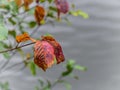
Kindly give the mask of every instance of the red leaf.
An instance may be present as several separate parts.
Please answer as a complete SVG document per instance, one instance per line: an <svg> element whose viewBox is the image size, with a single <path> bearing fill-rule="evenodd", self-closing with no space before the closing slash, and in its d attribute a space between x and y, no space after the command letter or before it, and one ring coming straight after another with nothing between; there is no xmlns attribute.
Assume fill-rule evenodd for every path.
<svg viewBox="0 0 120 90"><path fill-rule="evenodd" d="M60 13L62 13L66 14L69 10L69 6L67 0L55 0L55 3L58 10L58 18L60 18Z"/></svg>
<svg viewBox="0 0 120 90"><path fill-rule="evenodd" d="M42 36L42 41L46 41L50 43L54 48L54 53L56 57L57 63L58 64L64 61L65 59L62 49L61 45L51 36Z"/></svg>
<svg viewBox="0 0 120 90"><path fill-rule="evenodd" d="M54 63L54 59L55 55L54 54L54 49L52 45L51 47L51 43L50 45L47 41L37 41L34 46L34 60L35 64L36 64L45 71L46 71L47 68L51 67Z"/></svg>

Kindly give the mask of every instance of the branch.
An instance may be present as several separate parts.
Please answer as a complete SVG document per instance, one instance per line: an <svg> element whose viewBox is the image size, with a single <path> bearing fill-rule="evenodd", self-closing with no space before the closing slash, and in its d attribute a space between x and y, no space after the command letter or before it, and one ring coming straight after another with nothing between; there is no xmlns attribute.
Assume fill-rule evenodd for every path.
<svg viewBox="0 0 120 90"><path fill-rule="evenodd" d="M48 87L48 85L47 85L39 90L46 90L47 86L50 90L57 84L58 84L60 80L62 80L63 77L61 76L59 76L55 82Z"/></svg>
<svg viewBox="0 0 120 90"><path fill-rule="evenodd" d="M35 43L36 42L31 42L33 43L30 43L20 46L13 48L7 50L1 51L0 52L1 53L5 53L6 52L15 50L23 47L31 45Z"/></svg>
<svg viewBox="0 0 120 90"><path fill-rule="evenodd" d="M26 62L26 64L27 64L29 60L33 58L33 56L32 56L28 59L26 59L20 62L14 64L10 66L3 70L5 71L2 72L7 71L17 66ZM24 68L26 66L24 63ZM18 70L17 69L17 71L18 71Z"/></svg>

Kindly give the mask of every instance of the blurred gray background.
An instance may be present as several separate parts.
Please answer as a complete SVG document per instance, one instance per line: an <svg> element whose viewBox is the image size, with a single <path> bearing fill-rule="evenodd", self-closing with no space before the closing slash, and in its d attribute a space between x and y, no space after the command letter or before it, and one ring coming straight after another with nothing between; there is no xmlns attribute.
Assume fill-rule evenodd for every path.
<svg viewBox="0 0 120 90"><path fill-rule="evenodd" d="M45 26L41 27L38 33L43 34L47 33L48 32L54 35L58 41L60 41L61 44L63 48L66 59L75 59L78 64L85 66L89 69L88 70L87 72L75 72L80 78L80 80L76 81L77 80L67 78L70 83L72 83L72 90L120 90L120 0L67 0L74 3L75 3L76 7L79 8L89 14L90 18L88 19L84 19L80 17L69 18L72 23L72 27L65 24L58 24L54 27L50 25ZM41 70L39 72L36 78L32 77L32 76L28 70L26 69L17 73L13 73L11 74L12 71L5 72L0 75L0 81L9 81L11 86L13 90L33 90L34 86L38 85L37 84L37 78L43 77L48 79L53 80L59 76L60 72L64 69L62 64L58 65L56 65L49 69L46 73ZM61 85L57 85L57 86L52 89L54 90L67 90ZM15 59L17 58L19 57L15 57Z"/></svg>

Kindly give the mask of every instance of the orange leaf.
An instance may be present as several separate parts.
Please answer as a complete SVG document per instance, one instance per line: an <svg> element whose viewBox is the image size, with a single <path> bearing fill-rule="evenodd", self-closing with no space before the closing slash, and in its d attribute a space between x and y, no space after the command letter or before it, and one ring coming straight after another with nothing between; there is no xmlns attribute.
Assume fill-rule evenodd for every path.
<svg viewBox="0 0 120 90"><path fill-rule="evenodd" d="M15 2L18 6L19 8L22 4L22 0L14 0Z"/></svg>
<svg viewBox="0 0 120 90"><path fill-rule="evenodd" d="M24 0L24 2L25 10L29 10L29 5L34 1L32 0Z"/></svg>
<svg viewBox="0 0 120 90"><path fill-rule="evenodd" d="M29 35L27 34L29 33L24 33L21 35L16 36L16 40L18 43L28 41L26 40L31 40Z"/></svg>
<svg viewBox="0 0 120 90"><path fill-rule="evenodd" d="M40 22L44 19L45 13L45 11L43 7L37 5L35 8L35 12L34 15L37 23L40 24Z"/></svg>
<svg viewBox="0 0 120 90"><path fill-rule="evenodd" d="M65 59L62 49L61 45L51 36L42 36L42 41L46 41L50 43L54 48L54 53L56 57L57 63L58 64L64 61Z"/></svg>
<svg viewBox="0 0 120 90"><path fill-rule="evenodd" d="M34 63L44 70L45 72L47 68L51 67L54 63L54 56L55 58L54 54L54 50L53 46L46 41L37 41L34 46Z"/></svg>

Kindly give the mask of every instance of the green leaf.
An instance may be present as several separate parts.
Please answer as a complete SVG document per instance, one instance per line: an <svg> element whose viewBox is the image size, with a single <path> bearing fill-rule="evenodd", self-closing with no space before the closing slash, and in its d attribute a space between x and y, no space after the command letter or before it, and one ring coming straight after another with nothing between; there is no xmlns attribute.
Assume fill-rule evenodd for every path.
<svg viewBox="0 0 120 90"><path fill-rule="evenodd" d="M43 3L47 0L38 0L42 3Z"/></svg>
<svg viewBox="0 0 120 90"><path fill-rule="evenodd" d="M75 64L75 60L74 60L70 59L72 60L68 60L67 65L71 65L71 66Z"/></svg>
<svg viewBox="0 0 120 90"><path fill-rule="evenodd" d="M47 15L47 17L55 18L54 13L51 11L49 11Z"/></svg>
<svg viewBox="0 0 120 90"><path fill-rule="evenodd" d="M30 10L29 8L28 14L33 15L35 10L35 8L31 8Z"/></svg>
<svg viewBox="0 0 120 90"><path fill-rule="evenodd" d="M67 82L64 83L64 84L67 90L71 90L72 87L71 84L70 84Z"/></svg>
<svg viewBox="0 0 120 90"><path fill-rule="evenodd" d="M29 63L30 70L33 76L34 75L35 77L36 73L36 65L32 62Z"/></svg>
<svg viewBox="0 0 120 90"><path fill-rule="evenodd" d="M77 65L76 66L75 64L74 69L82 71L87 71L87 68L83 66Z"/></svg>
<svg viewBox="0 0 120 90"><path fill-rule="evenodd" d="M0 42L0 51L1 51L5 50L4 45L6 44L2 42ZM5 52L6 53L2 53L5 58L7 59L11 58L10 57L9 53Z"/></svg>
<svg viewBox="0 0 120 90"><path fill-rule="evenodd" d="M17 23L11 18L10 18L8 19L11 24L14 25Z"/></svg>
<svg viewBox="0 0 120 90"><path fill-rule="evenodd" d="M6 39L8 35L8 32L7 27L6 29L4 25L0 25L0 41L1 41Z"/></svg>
<svg viewBox="0 0 120 90"><path fill-rule="evenodd" d="M74 68L73 67L75 63L75 61L73 60L68 60L67 65L66 63L66 68L67 70L63 72L62 73L63 78L64 77L70 75L72 72Z"/></svg>
<svg viewBox="0 0 120 90"><path fill-rule="evenodd" d="M0 24L3 24L4 20L3 16L4 15L0 14Z"/></svg>
<svg viewBox="0 0 120 90"><path fill-rule="evenodd" d="M78 11L71 11L68 13L74 16L81 16L85 19L88 19L89 17L90 16L86 13L80 10L76 10Z"/></svg>
<svg viewBox="0 0 120 90"><path fill-rule="evenodd" d="M78 13L75 11L71 11L68 13L74 16L78 16Z"/></svg>
<svg viewBox="0 0 120 90"><path fill-rule="evenodd" d="M0 0L0 4L8 4L9 3L8 0Z"/></svg>
<svg viewBox="0 0 120 90"><path fill-rule="evenodd" d="M8 31L8 34L15 38L16 36L16 31L14 30L10 30L12 31Z"/></svg>
<svg viewBox="0 0 120 90"><path fill-rule="evenodd" d="M49 10L51 10L57 12L57 8L52 6L49 6Z"/></svg>
<svg viewBox="0 0 120 90"><path fill-rule="evenodd" d="M3 83L0 83L0 90L10 90L9 87L9 83L7 82Z"/></svg>
<svg viewBox="0 0 120 90"><path fill-rule="evenodd" d="M89 17L90 16L86 13L80 10L77 11L77 12L80 17L81 15L84 19L88 19Z"/></svg>
<svg viewBox="0 0 120 90"><path fill-rule="evenodd" d="M49 4L50 3L54 0L48 0Z"/></svg>
<svg viewBox="0 0 120 90"><path fill-rule="evenodd" d="M3 56L7 59L11 58L10 57L10 54L6 52L7 53L3 53Z"/></svg>
<svg viewBox="0 0 120 90"><path fill-rule="evenodd" d="M30 28L33 28L37 25L35 21L32 21L28 23Z"/></svg>
<svg viewBox="0 0 120 90"><path fill-rule="evenodd" d="M9 83L7 82L5 83L4 84L4 90L9 90Z"/></svg>
<svg viewBox="0 0 120 90"><path fill-rule="evenodd" d="M11 13L16 14L18 13L18 6L14 1L11 1L10 3L9 1L9 5Z"/></svg>
<svg viewBox="0 0 120 90"><path fill-rule="evenodd" d="M51 83L48 79L47 82L47 87L51 88Z"/></svg>

